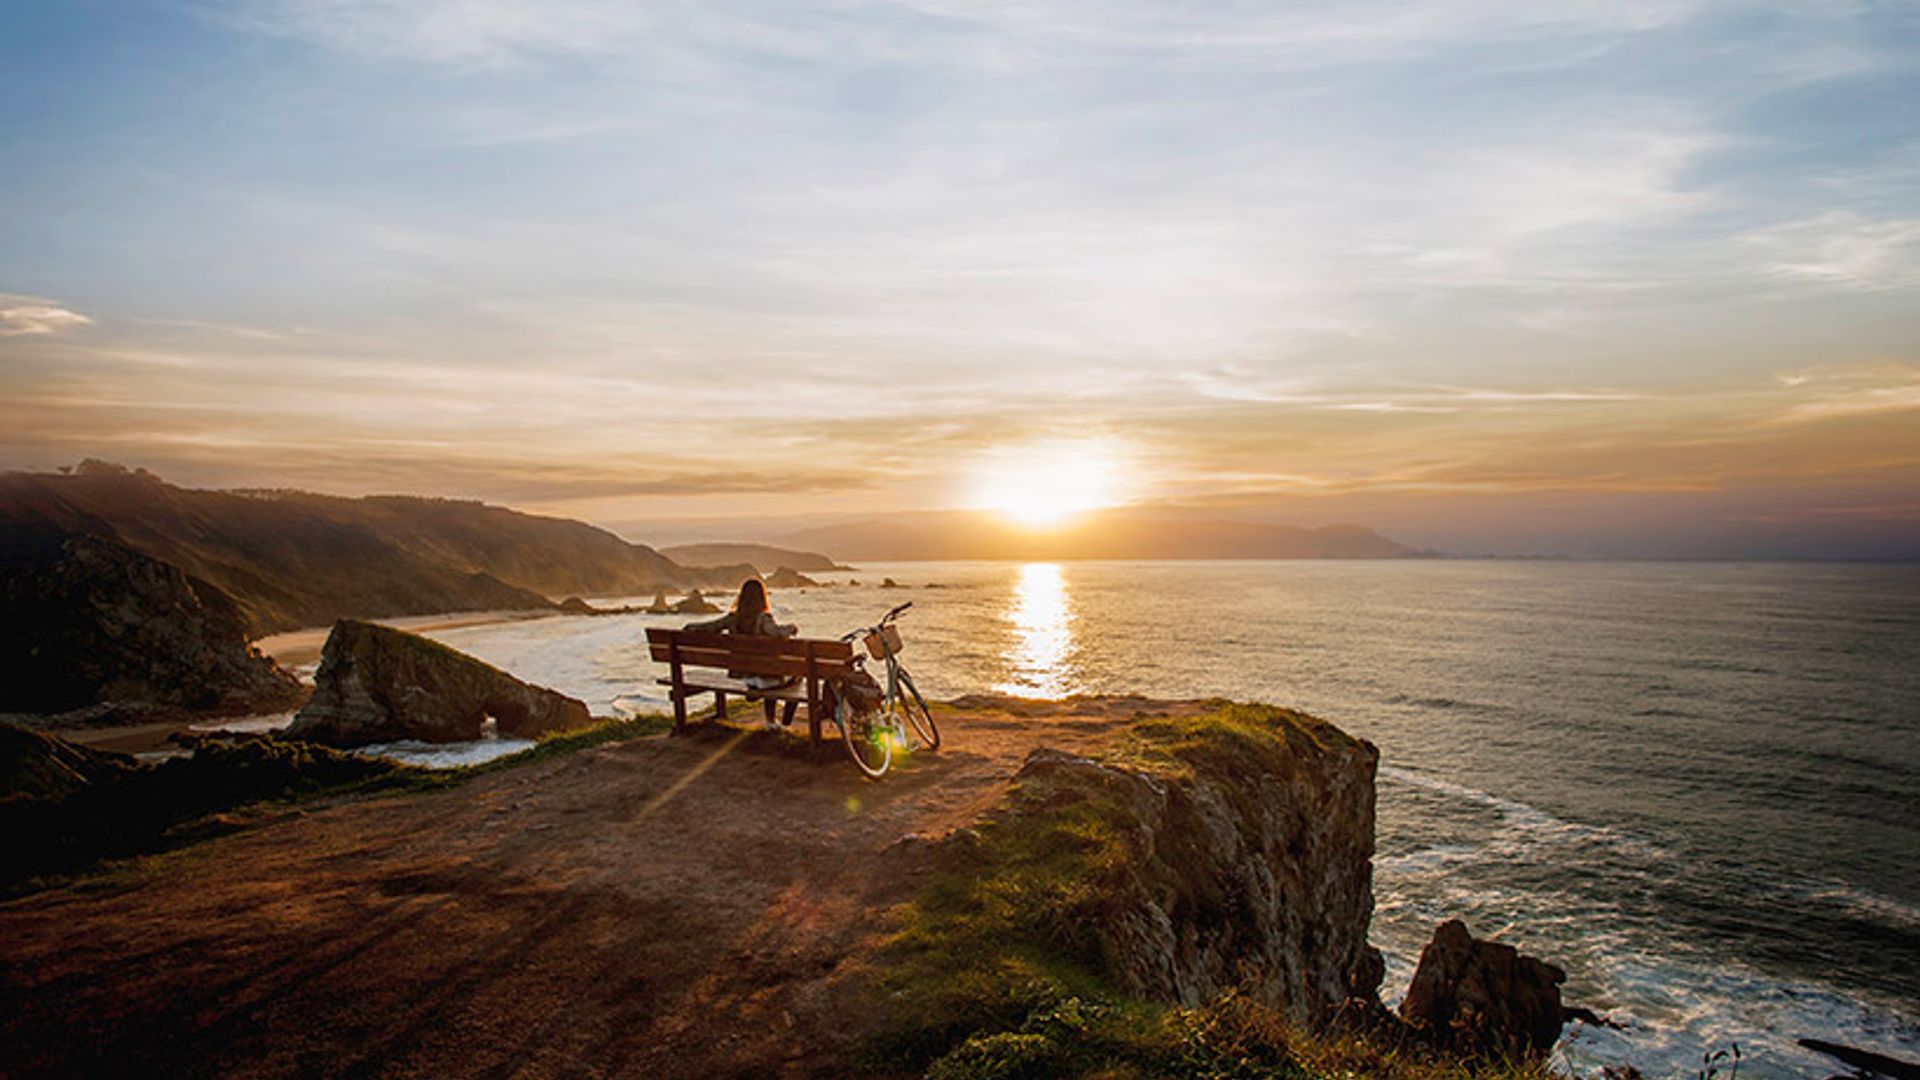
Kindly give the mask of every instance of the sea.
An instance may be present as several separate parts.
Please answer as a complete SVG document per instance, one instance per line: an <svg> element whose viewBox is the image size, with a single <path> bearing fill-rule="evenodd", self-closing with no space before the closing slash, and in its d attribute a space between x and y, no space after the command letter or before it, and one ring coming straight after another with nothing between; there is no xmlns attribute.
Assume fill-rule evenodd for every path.
<svg viewBox="0 0 1920 1080"><path fill-rule="evenodd" d="M1712 1054L1724 1079L1737 1046L1742 1077L1829 1077L1848 1070L1796 1044L1806 1036L1920 1060L1920 564L1716 563L1417 560L1192 562L926 562L864 565L824 587L775 591L776 614L814 636L836 636L907 600L904 659L930 698L989 692L1047 698L1102 693L1253 700L1303 708L1380 747L1373 939L1390 958L1384 997L1397 1000L1434 925L1449 917L1566 969L1565 997L1620 1026L1571 1025L1554 1054L1560 1067L1583 1076L1625 1063L1651 1076L1706 1076ZM682 618L627 615L553 618L451 629L430 635L529 680L583 698L600 714L665 708L641 628ZM458 747L431 751L461 761Z"/></svg>

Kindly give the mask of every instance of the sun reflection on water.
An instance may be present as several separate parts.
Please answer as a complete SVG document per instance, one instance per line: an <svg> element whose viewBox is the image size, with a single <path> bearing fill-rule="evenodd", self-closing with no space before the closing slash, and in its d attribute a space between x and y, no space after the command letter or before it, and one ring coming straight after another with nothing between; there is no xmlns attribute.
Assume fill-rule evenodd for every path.
<svg viewBox="0 0 1920 1080"><path fill-rule="evenodd" d="M1022 565L1011 602L1003 616L1013 631L1013 638L1004 656L1007 680L996 687L999 692L1032 698L1059 698L1073 692L1066 665L1074 644L1072 626L1074 620L1060 566L1050 563L1031 563Z"/></svg>

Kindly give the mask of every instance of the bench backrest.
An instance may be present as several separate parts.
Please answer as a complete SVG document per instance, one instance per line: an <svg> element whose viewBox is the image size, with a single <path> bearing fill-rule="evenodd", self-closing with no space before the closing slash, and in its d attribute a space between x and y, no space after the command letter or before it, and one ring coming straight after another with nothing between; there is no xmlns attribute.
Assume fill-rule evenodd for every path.
<svg viewBox="0 0 1920 1080"><path fill-rule="evenodd" d="M646 630L652 658L656 662L696 667L719 668L743 675L836 678L846 671L854 654L852 644L836 640L773 637L651 627Z"/></svg>

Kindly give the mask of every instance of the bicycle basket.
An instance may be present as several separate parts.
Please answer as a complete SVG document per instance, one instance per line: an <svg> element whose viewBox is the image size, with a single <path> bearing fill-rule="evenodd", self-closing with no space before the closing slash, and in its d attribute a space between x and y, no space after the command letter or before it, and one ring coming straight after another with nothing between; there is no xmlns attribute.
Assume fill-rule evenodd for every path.
<svg viewBox="0 0 1920 1080"><path fill-rule="evenodd" d="M898 628L888 624L877 632L867 634L864 639L864 644L870 656L876 659L883 659L886 655L898 655L903 649L903 640Z"/></svg>

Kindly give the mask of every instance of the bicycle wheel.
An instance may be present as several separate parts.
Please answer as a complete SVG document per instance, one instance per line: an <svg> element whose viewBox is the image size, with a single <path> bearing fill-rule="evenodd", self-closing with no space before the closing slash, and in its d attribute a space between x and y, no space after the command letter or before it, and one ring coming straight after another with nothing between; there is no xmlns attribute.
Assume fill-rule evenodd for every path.
<svg viewBox="0 0 1920 1080"><path fill-rule="evenodd" d="M892 747L877 714L856 714L843 696L836 703L834 719L849 752L857 767L868 777L877 779L886 772L891 762Z"/></svg>
<svg viewBox="0 0 1920 1080"><path fill-rule="evenodd" d="M912 730L926 749L937 750L940 745L940 736L927 704L919 693L906 670L900 667L897 671L897 677L902 690L899 696L899 706Z"/></svg>

